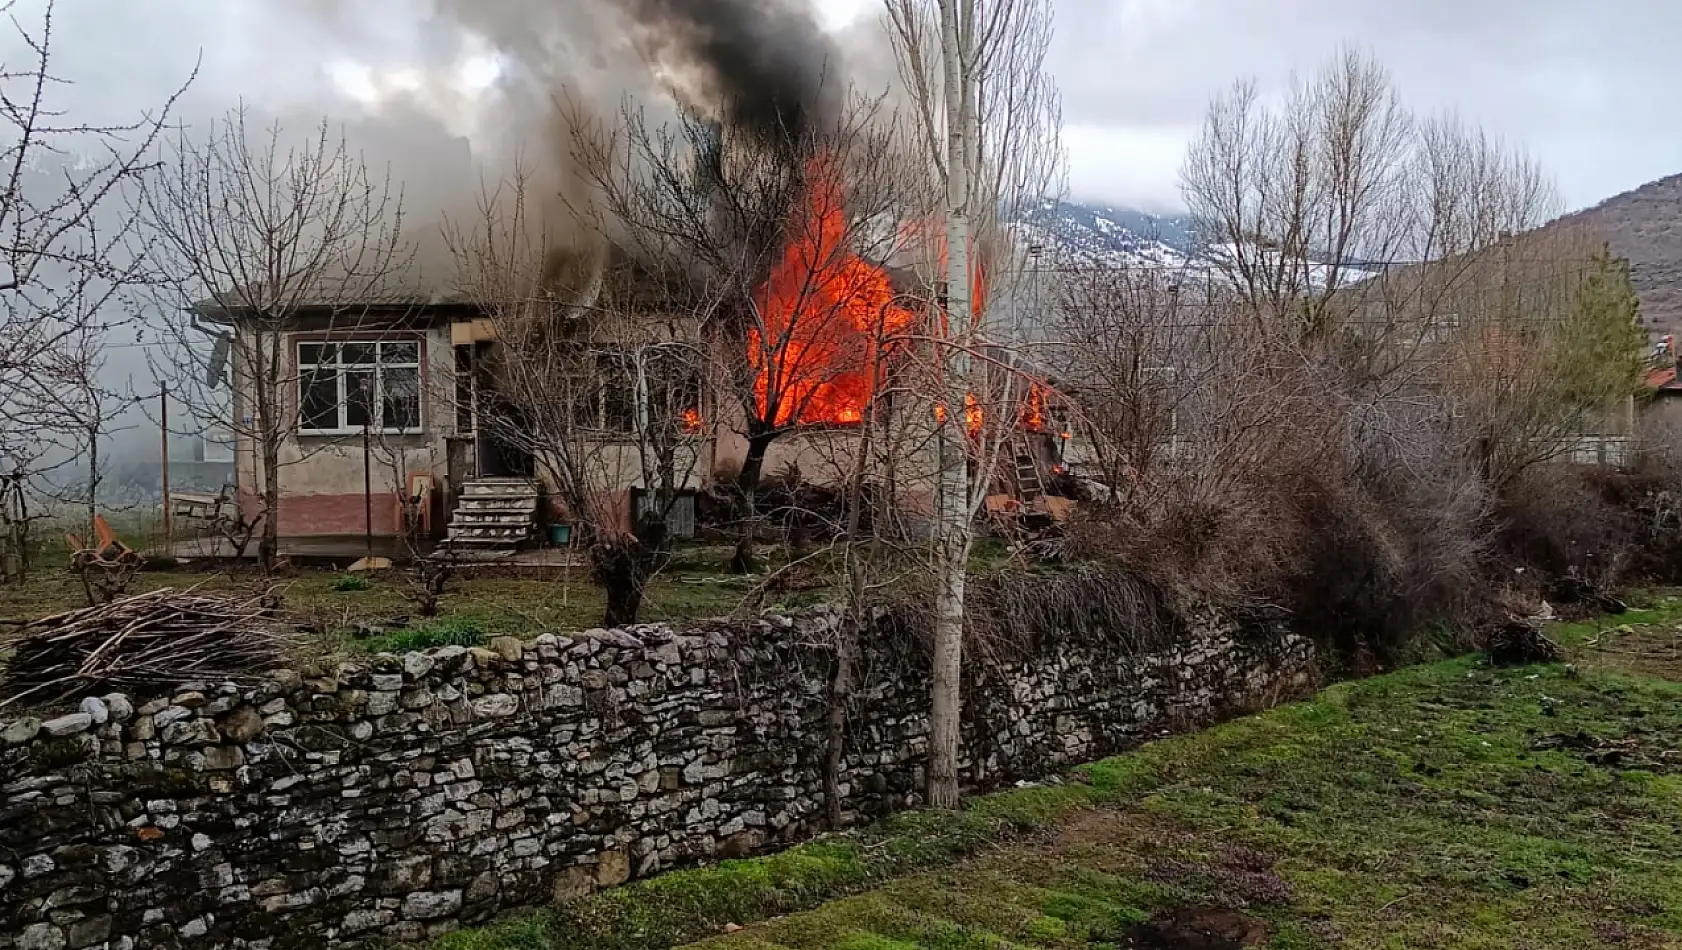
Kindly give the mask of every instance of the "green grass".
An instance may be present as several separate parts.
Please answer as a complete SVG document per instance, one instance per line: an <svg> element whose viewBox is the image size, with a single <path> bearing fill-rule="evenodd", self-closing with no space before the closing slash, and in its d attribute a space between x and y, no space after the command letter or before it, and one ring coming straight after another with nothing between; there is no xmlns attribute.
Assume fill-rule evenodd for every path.
<svg viewBox="0 0 1682 950"><path fill-rule="evenodd" d="M1282 948L1682 947L1682 757L1682 685L1630 668L1629 656L1667 657L1677 638L1682 602L1660 600L1648 610L1555 631L1573 653L1568 664L1494 670L1468 657L1331 687L1314 700L1154 744L1079 770L1076 782L976 798L962 812L905 814L869 830L762 858L670 874L441 941L436 950L603 948L641 950L705 940L705 950L943 950L1135 946L1133 928L1180 908L1233 908L1267 926L1266 947ZM1620 760L1597 759L1596 747L1628 749ZM748 928L721 937L728 923Z"/></svg>
<svg viewBox="0 0 1682 950"><path fill-rule="evenodd" d="M467 647L482 646L487 638L482 622L470 617L455 617L449 619L425 623L356 641L355 646L368 653L399 653L430 649L449 645Z"/></svg>
<svg viewBox="0 0 1682 950"><path fill-rule="evenodd" d="M724 861L712 866L669 873L485 929L451 934L434 944L435 950L557 950L563 948L622 950L671 946L712 934L733 920L751 921L806 908L826 900L929 868L946 866L1002 842L1051 830L1061 816L1097 801L1108 785L1076 784L1052 789L1032 789L988 798L959 813L913 812L896 815L864 831L816 841L760 858Z"/></svg>
<svg viewBox="0 0 1682 950"><path fill-rule="evenodd" d="M330 586L331 591L342 593L361 592L372 589L372 582L363 574L347 574L334 580Z"/></svg>
<svg viewBox="0 0 1682 950"><path fill-rule="evenodd" d="M465 624L475 627L485 639L506 634L527 639L544 632L572 632L599 627L605 612L605 593L588 580L585 570L552 568L545 573L498 574L487 571L450 580L438 613L426 626ZM323 632L307 649L309 656L359 651L366 647L351 635L361 625L396 631L422 624L402 573L348 574L334 571L300 569L283 574L271 581L282 589L284 607L301 622ZM720 574L720 557L705 549L683 550L683 560L649 584L640 619L652 622L716 617L737 611L758 579L730 577ZM80 580L44 557L23 585L0 585L0 622L26 620L86 606ZM135 594L166 587L253 593L266 583L254 570L236 572L147 571L134 576L128 591ZM802 604L825 596L823 591L807 591L767 600L766 606ZM14 624L0 623L0 639L16 628Z"/></svg>

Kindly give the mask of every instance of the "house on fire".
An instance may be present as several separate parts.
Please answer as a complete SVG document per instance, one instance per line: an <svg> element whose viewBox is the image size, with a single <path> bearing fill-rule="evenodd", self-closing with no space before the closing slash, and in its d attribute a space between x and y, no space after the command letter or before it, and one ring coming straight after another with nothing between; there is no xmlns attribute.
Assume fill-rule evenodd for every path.
<svg viewBox="0 0 1682 950"><path fill-rule="evenodd" d="M505 549L540 539L560 540L576 518L556 503L541 460L509 433L519 425L519 410L498 373L510 343L500 338L506 324L461 297L396 296L375 301L321 300L293 308L275 333L282 364L268 395L286 425L279 449L278 531L282 553L359 556L371 538L379 553L403 554L401 539L448 540L459 548ZM838 485L849 470L871 381L843 357L858 354L860 332L842 319L811 326L776 351L749 346L722 357L756 378L762 407L769 391L777 396L776 435L756 446L741 403L716 375L697 372L694 360L672 360L666 372L639 355L650 343L627 344L584 328L593 360L567 398L576 427L598 447L596 481L602 503L627 528L638 505L648 504L648 468L633 434L655 400L685 431L676 465L679 493L667 521L677 537L694 536L706 498L735 480L745 464L758 464L766 476L794 473L814 484ZM262 450L250 431L257 385L237 371L233 376L235 483L243 511L261 512ZM1057 460L1049 438L1013 438L1001 491L1020 496L1043 496ZM902 509L926 509L934 495L932 441L891 480ZM698 339L714 365L720 348L738 348L740 340L703 340L692 316L663 314L674 351ZM251 335L238 316L204 306L200 317L229 329L236 366ZM876 304L881 309L911 302L909 294L894 292ZM768 333L779 333L772 299Z"/></svg>

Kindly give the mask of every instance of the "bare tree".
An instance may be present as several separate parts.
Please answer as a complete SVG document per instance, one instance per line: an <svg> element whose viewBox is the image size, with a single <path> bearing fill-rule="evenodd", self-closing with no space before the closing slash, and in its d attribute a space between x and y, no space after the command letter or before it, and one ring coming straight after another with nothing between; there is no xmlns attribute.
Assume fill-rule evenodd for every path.
<svg viewBox="0 0 1682 950"><path fill-rule="evenodd" d="M1182 189L1201 237L1209 244L1210 256L1254 306L1270 318L1296 321L1306 335L1318 332L1324 320L1323 310L1357 272L1352 266L1363 260L1385 261L1398 257L1408 238L1404 183L1413 125L1383 67L1349 49L1307 82L1294 82L1281 109L1265 109L1254 81L1242 81L1211 105L1202 133L1189 150L1182 171Z"/></svg>
<svg viewBox="0 0 1682 950"><path fill-rule="evenodd" d="M1114 556L1152 572L1166 585L1235 604L1260 596L1263 582L1278 577L1269 562L1284 562L1295 539L1278 529L1280 501L1300 473L1322 471L1338 459L1341 407L1305 362L1289 329L1277 324L1258 325L1241 294L1206 282L1193 285L1157 268L1085 266L1059 272L1049 356L1069 408L1071 441L1064 458L1091 489L1091 501L1075 533L1080 550Z"/></svg>
<svg viewBox="0 0 1682 950"><path fill-rule="evenodd" d="M797 128L735 128L688 110L676 125L652 124L642 111L628 106L609 124L575 109L567 116L573 163L595 198L595 207L584 215L642 266L695 286L695 293L713 303L703 330L712 373L722 397L718 425L746 440L736 484L742 527L734 564L739 572L755 570L756 495L770 446L791 431L815 428L856 428L861 420L874 326L883 322L905 329L913 321L881 266L899 249L904 234L894 226L907 205L907 188L896 153L894 117L882 109L880 99L848 94L837 116Z"/></svg>
<svg viewBox="0 0 1682 950"><path fill-rule="evenodd" d="M325 121L302 139L291 141L277 124L261 131L249 127L245 110L236 110L195 138L184 131L170 143L160 173L146 183L137 200L156 268L168 281L154 299L170 351L153 369L197 416L202 429L224 428L236 442L239 472L247 473L261 518L260 562L272 566L278 551L282 469L368 423L386 403L378 394L383 375L322 370L345 356L334 341L347 330L404 326L418 300L410 284L413 250L404 237L402 190L365 166ZM297 331L316 333L321 348L302 360Z"/></svg>
<svg viewBox="0 0 1682 950"><path fill-rule="evenodd" d="M668 284L619 255L607 259L586 251L580 259L566 235L557 235L528 202L527 178L518 174L485 196L480 217L470 224L451 222L446 235L458 262L462 293L493 323L496 344L489 358L494 403L479 407L486 425L504 442L532 456L542 482L565 508L565 514L588 532L591 570L607 594L606 626L635 622L648 581L669 558L668 517L699 463L703 432L700 384L703 360L697 331L714 305L693 295L691 284ZM639 484L643 503L628 511L622 485Z"/></svg>
<svg viewBox="0 0 1682 950"><path fill-rule="evenodd" d="M1634 400L1644 374L1645 336L1636 321L1637 302L1626 263L1613 257L1593 236L1567 228L1509 239L1476 255L1478 262L1462 268L1453 295L1458 325L1436 348L1428 377L1443 404L1446 432L1495 493L1505 493L1527 469L1585 448L1598 454L1600 441L1626 441L1634 432Z"/></svg>
<svg viewBox="0 0 1682 950"><path fill-rule="evenodd" d="M442 597L458 566L457 552L447 539L440 549L429 542L425 528L432 500L430 490L418 488L411 476L414 450L406 437L418 433L400 426L375 430L370 425L366 434L365 450L370 465L376 464L396 506L397 536L401 547L403 575L409 590L409 596L422 616L433 617L438 614ZM388 384L388 394L411 401L422 399L420 378L402 380L397 386L414 388L415 392L396 394Z"/></svg>
<svg viewBox="0 0 1682 950"><path fill-rule="evenodd" d="M1023 318L1019 288L1030 246L1007 226L1059 194L1063 183L1059 97L1045 64L1051 36L1052 5L1042 0L1013 0L984 4L971 0L886 0L887 18L901 79L916 119L921 166L935 186L928 207L937 210L945 233L935 256L943 271L934 288L944 316L932 330L939 461L930 565L936 586L928 798L938 808L957 804L965 581L976 513L991 490L996 462L1013 433L1025 387L1008 359L975 360L985 350L997 354L1021 342Z"/></svg>
<svg viewBox="0 0 1682 950"><path fill-rule="evenodd" d="M1213 102L1181 168L1181 189L1215 272L1263 319L1287 322L1306 340L1340 328L1349 293L1373 273L1400 263L1455 260L1506 235L1539 225L1557 211L1557 198L1550 181L1529 158L1451 116L1421 120L1405 109L1386 69L1363 53L1347 48L1306 81L1295 80L1279 107L1265 106L1255 81L1242 81ZM1444 282L1448 267L1435 271L1433 285L1387 284L1394 300L1417 312Z"/></svg>
<svg viewBox="0 0 1682 950"><path fill-rule="evenodd" d="M40 490L41 468L62 462L65 446L49 423L62 377L76 357L78 342L121 323L111 306L125 288L146 278L144 256L127 247L136 225L115 196L148 173L154 145L186 83L151 112L129 122L91 124L68 114L58 99L72 81L54 71L56 3L49 0L26 15L12 2L0 3L0 12L12 31L17 58L0 66L0 224L0 338L7 342L0 355L0 464L7 468L8 488L14 507L13 534L22 539L33 516L22 513L29 492ZM19 551L17 564L27 563L27 552Z"/></svg>

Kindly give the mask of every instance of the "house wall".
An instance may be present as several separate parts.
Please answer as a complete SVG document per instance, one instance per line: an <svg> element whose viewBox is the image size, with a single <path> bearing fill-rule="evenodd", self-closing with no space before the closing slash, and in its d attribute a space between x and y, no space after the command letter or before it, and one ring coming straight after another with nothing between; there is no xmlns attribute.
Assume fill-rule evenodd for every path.
<svg viewBox="0 0 1682 950"><path fill-rule="evenodd" d="M762 471L762 478L778 477L793 468L807 481L830 488L845 485L856 463L861 429L837 427L800 429L784 433L769 445ZM918 425L913 411L892 413L885 428L879 425L872 435L874 457L869 468L875 478L883 476L892 465L892 480L909 497L933 497L937 464L933 423ZM742 468L748 449L745 418L739 406L732 401L714 409L720 417L714 432L713 464L706 470L709 479L721 474L733 479Z"/></svg>
<svg viewBox="0 0 1682 950"><path fill-rule="evenodd" d="M361 436L298 435L295 430L281 445L279 470L282 501L278 517L279 535L289 537L362 535L368 526L367 495L372 494L372 530L375 535L394 536L401 531L401 511L397 487L416 474L432 475L435 494L447 491L444 436L455 431L453 352L447 326L422 330L344 331L334 335L339 339L413 339L421 342L421 432L396 436L374 436L374 451L365 453ZM261 447L251 437L245 424L236 427L241 431L236 447L236 471L242 507L250 516L262 512ZM289 419L297 416L297 343L326 338L322 332L300 331L285 334L288 363L283 391ZM235 404L243 424L249 418L250 392L240 392ZM365 477L373 489L365 493ZM235 346L250 346L244 339Z"/></svg>
<svg viewBox="0 0 1682 950"><path fill-rule="evenodd" d="M1642 407L1640 415L1640 424L1643 431L1654 431L1668 433L1674 436L1682 435L1682 392L1674 391L1661 391Z"/></svg>
<svg viewBox="0 0 1682 950"><path fill-rule="evenodd" d="M402 526L397 487L416 474L431 474L436 497L450 497L446 437L456 433L454 351L448 323L423 330L341 332L337 339L416 339L422 343L422 428L417 433L377 438L371 459L358 436L291 435L281 446L279 534L285 538L358 536L368 529L368 494L372 495L372 532L378 536L395 536ZM811 429L786 433L769 447L762 474L770 478L796 468L810 482L834 487L844 483L853 467L859 439L858 429ZM892 445L898 458L892 476L897 503L913 515L931 510L936 468L932 426L912 426L902 414L874 436L879 457ZM713 425L708 437L698 445L680 488L705 491L720 472L733 479L748 451L742 410L734 400L715 393L704 403ZM646 488L635 444L603 444L592 460L594 482L600 486L599 511L613 511L622 528L630 528L630 491ZM260 452L248 434L240 436L236 450L236 471L242 505L251 516L261 512ZM287 416L297 415L296 344L325 337L321 332L299 331L286 334ZM538 466L537 481L554 496L553 479ZM553 516L560 521L576 520L558 508ZM249 404L250 392L237 397L239 407ZM879 458L872 471L885 472L885 460ZM372 484L372 493L364 493L365 475ZM447 522L448 514L440 509L433 513Z"/></svg>
<svg viewBox="0 0 1682 950"><path fill-rule="evenodd" d="M638 451L634 442L627 441L620 443L602 443L593 454L591 480L597 488L594 502L597 517L609 519L623 531L631 530L631 494L634 489L648 489L648 480L644 477ZM677 486L680 491L699 491L706 487L711 469L710 460L713 455L713 444L709 438L700 442L686 457L680 452L675 466L681 475ZM555 495L554 478L539 466L537 481L552 499ZM551 514L557 521L566 522L576 520L563 506L556 504Z"/></svg>

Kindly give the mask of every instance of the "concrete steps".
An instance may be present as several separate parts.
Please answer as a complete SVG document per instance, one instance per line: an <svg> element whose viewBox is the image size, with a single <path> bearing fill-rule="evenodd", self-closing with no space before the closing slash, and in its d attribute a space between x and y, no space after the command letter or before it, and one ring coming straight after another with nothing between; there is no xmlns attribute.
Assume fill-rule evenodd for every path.
<svg viewBox="0 0 1682 950"><path fill-rule="evenodd" d="M531 539L535 530L539 494L535 481L521 478L480 478L463 484L448 530L449 543L453 546L487 549L512 549Z"/></svg>

